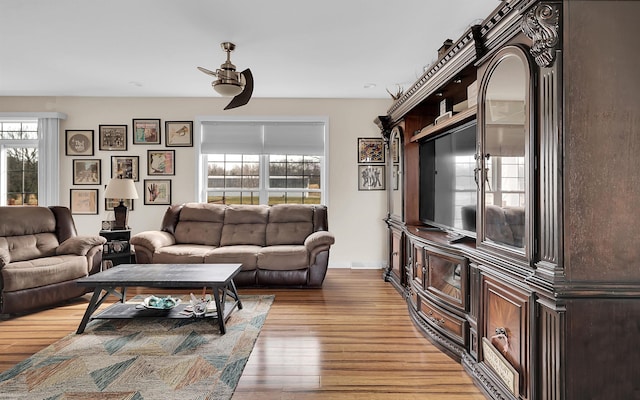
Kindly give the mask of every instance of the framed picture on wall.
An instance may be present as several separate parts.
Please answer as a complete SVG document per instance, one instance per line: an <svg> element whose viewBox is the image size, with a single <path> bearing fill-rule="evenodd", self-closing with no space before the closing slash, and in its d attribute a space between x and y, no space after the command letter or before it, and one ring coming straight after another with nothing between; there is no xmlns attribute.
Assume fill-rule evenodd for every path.
<svg viewBox="0 0 640 400"><path fill-rule="evenodd" d="M193 121L165 121L165 145L168 147L189 147L193 146Z"/></svg>
<svg viewBox="0 0 640 400"><path fill-rule="evenodd" d="M359 179L358 190L364 191L375 190L385 190L385 165L358 165L358 177Z"/></svg>
<svg viewBox="0 0 640 400"><path fill-rule="evenodd" d="M161 144L161 134L160 119L133 119L133 144Z"/></svg>
<svg viewBox="0 0 640 400"><path fill-rule="evenodd" d="M385 163L385 156L384 143L382 138L358 138L358 163Z"/></svg>
<svg viewBox="0 0 640 400"><path fill-rule="evenodd" d="M391 143L391 150L390 152L392 156L392 162L395 163L399 163L400 138L396 135Z"/></svg>
<svg viewBox="0 0 640 400"><path fill-rule="evenodd" d="M175 150L148 150L147 152L148 158L147 156L148 175L175 175Z"/></svg>
<svg viewBox="0 0 640 400"><path fill-rule="evenodd" d="M70 189L70 210L72 214L89 215L98 214L98 189Z"/></svg>
<svg viewBox="0 0 640 400"><path fill-rule="evenodd" d="M65 130L65 154L68 156L94 156L94 130Z"/></svg>
<svg viewBox="0 0 640 400"><path fill-rule="evenodd" d="M395 164L393 165L392 176L393 190L399 190L399 178L400 180L399 171L399 164Z"/></svg>
<svg viewBox="0 0 640 400"><path fill-rule="evenodd" d="M104 151L127 151L127 125L99 125L99 150Z"/></svg>
<svg viewBox="0 0 640 400"><path fill-rule="evenodd" d="M144 205L171 205L171 179L144 179Z"/></svg>
<svg viewBox="0 0 640 400"><path fill-rule="evenodd" d="M73 185L97 185L101 184L101 159L73 159Z"/></svg>
<svg viewBox="0 0 640 400"><path fill-rule="evenodd" d="M111 179L118 178L132 179L135 181L139 181L139 156L112 156L111 159L112 163L111 168Z"/></svg>

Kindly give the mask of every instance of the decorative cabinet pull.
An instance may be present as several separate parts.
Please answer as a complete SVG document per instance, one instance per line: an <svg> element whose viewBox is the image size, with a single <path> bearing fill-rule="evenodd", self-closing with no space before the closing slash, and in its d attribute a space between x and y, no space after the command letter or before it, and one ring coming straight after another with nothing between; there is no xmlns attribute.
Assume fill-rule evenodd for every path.
<svg viewBox="0 0 640 400"><path fill-rule="evenodd" d="M432 310L429 310L428 315L428 319L437 324L443 325L445 324L445 320L442 318L439 319L434 316L434 314Z"/></svg>
<svg viewBox="0 0 640 400"><path fill-rule="evenodd" d="M493 339L495 338L500 340L504 340L504 344L502 348L503 353L507 354L509 347L509 343L507 331L504 327L497 327L495 330L495 335L490 338Z"/></svg>

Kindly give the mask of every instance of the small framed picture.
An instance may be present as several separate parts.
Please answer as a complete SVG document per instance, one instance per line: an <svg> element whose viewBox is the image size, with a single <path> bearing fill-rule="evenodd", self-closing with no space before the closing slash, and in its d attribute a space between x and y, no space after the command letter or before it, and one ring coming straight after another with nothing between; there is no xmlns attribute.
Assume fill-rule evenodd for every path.
<svg viewBox="0 0 640 400"><path fill-rule="evenodd" d="M399 183L400 175L399 164L395 164L393 165L392 176L393 190L399 190Z"/></svg>
<svg viewBox="0 0 640 400"><path fill-rule="evenodd" d="M101 159L73 159L73 185L97 185L101 184Z"/></svg>
<svg viewBox="0 0 640 400"><path fill-rule="evenodd" d="M139 156L111 156L111 178L119 178L132 179L135 181L139 181Z"/></svg>
<svg viewBox="0 0 640 400"><path fill-rule="evenodd" d="M133 119L133 144L161 144L161 134L160 119Z"/></svg>
<svg viewBox="0 0 640 400"><path fill-rule="evenodd" d="M165 145L168 147L193 147L193 121L165 121Z"/></svg>
<svg viewBox="0 0 640 400"><path fill-rule="evenodd" d="M104 151L127 151L127 125L99 125L99 150Z"/></svg>
<svg viewBox="0 0 640 400"><path fill-rule="evenodd" d="M385 190L385 165L358 165L358 175L359 179L358 190L364 191L377 190Z"/></svg>
<svg viewBox="0 0 640 400"><path fill-rule="evenodd" d="M144 179L144 205L171 205L171 179Z"/></svg>
<svg viewBox="0 0 640 400"><path fill-rule="evenodd" d="M391 143L391 150L390 152L392 156L392 162L395 163L399 163L400 142L400 138L396 135Z"/></svg>
<svg viewBox="0 0 640 400"><path fill-rule="evenodd" d="M358 163L385 163L385 154L384 143L382 138L358 138Z"/></svg>
<svg viewBox="0 0 640 400"><path fill-rule="evenodd" d="M94 156L94 130L65 130L65 137L66 147L65 154L68 156Z"/></svg>
<svg viewBox="0 0 640 400"><path fill-rule="evenodd" d="M175 150L148 150L147 153L148 155L147 160L148 172L147 170L148 175L175 175Z"/></svg>
<svg viewBox="0 0 640 400"><path fill-rule="evenodd" d="M98 189L70 189L70 210L72 214L89 215L98 214Z"/></svg>
<svg viewBox="0 0 640 400"><path fill-rule="evenodd" d="M119 205L120 199L111 199L105 198L105 211L113 211L114 207ZM130 211L134 210L134 200L132 199L123 199L124 204L128 209Z"/></svg>

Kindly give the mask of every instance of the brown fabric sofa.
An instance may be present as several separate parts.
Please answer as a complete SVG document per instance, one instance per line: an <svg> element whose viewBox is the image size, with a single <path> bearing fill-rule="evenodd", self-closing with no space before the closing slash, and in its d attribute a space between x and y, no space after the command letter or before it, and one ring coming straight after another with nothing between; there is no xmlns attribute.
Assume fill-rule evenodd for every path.
<svg viewBox="0 0 640 400"><path fill-rule="evenodd" d="M326 274L330 247L335 241L334 236L327 230L327 206L313 205L222 205L202 203L189 203L170 206L164 215L161 230L140 232L131 238L138 263L242 263L242 270L234 282L240 286L275 286L320 287Z"/></svg>
<svg viewBox="0 0 640 400"><path fill-rule="evenodd" d="M78 236L70 210L66 207L2 206L0 210L0 313L5 314L18 313L56 304L61 301L77 297L86 293L86 288L75 284L77 279L99 271L102 258L102 246L107 240L99 236Z"/></svg>

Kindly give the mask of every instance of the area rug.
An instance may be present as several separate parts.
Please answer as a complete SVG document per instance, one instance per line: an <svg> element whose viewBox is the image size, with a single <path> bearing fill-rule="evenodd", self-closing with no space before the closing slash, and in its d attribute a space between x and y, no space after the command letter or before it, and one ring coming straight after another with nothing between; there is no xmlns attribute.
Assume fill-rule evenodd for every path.
<svg viewBox="0 0 640 400"><path fill-rule="evenodd" d="M94 320L89 323L84 333L79 335L73 333L54 343L11 369L0 374L0 399L106 399L110 400L177 399L230 399L273 302L274 295L262 296L240 296L244 309L234 311L228 320L225 335L220 335L217 323L214 319L174 319L152 318L121 320Z"/></svg>

